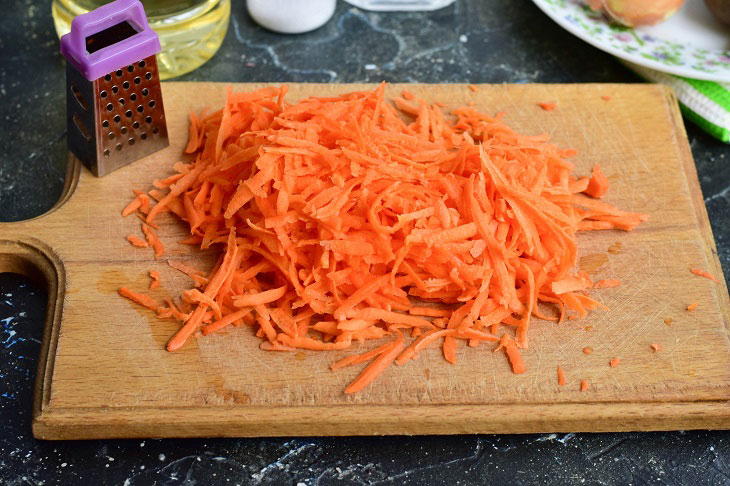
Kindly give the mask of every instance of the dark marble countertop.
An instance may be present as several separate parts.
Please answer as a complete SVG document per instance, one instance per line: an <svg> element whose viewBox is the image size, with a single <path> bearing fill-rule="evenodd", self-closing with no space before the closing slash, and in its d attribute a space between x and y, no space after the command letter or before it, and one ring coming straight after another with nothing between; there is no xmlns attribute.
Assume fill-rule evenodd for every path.
<svg viewBox="0 0 730 486"><path fill-rule="evenodd" d="M216 439L208 440L135 440L48 442L33 440L30 429L32 394L46 298L43 289L18 275L0 274L0 484L38 484L225 484L577 484L730 484L730 433L705 431L656 433L432 436L420 437ZM182 80L354 82L547 82L638 82L637 78L611 57L574 38L549 20L528 0L458 0L454 5L435 12L374 14L356 9L340 1L334 18L319 31L299 36L279 36L256 27L246 15L243 0L234 0L231 24L223 46L214 59ZM39 215L52 206L62 189L66 163L64 95L65 73L50 15L50 1L21 0L4 10L0 25L0 221L16 221ZM730 157L728 147L689 125L689 138L725 275L730 275Z"/></svg>

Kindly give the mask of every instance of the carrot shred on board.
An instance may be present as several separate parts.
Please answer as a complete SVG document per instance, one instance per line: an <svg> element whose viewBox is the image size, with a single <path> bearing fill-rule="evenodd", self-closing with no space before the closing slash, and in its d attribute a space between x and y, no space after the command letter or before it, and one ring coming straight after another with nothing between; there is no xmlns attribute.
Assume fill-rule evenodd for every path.
<svg viewBox="0 0 730 486"><path fill-rule="evenodd" d="M558 366L557 369L557 376L558 384L559 386L563 386L567 383L566 382L565 376L562 367Z"/></svg>
<svg viewBox="0 0 730 486"><path fill-rule="evenodd" d="M615 357L610 360L609 364L611 368L617 367L620 363L620 361L618 357Z"/></svg>
<svg viewBox="0 0 730 486"><path fill-rule="evenodd" d="M130 300L151 310L156 311L160 306L158 302L154 299L144 294L132 291L125 287L120 287L117 292L122 296Z"/></svg>
<svg viewBox="0 0 730 486"><path fill-rule="evenodd" d="M149 287L150 290L152 290L160 286L160 277L159 272L155 270L152 270L148 272L151 279L151 281Z"/></svg>
<svg viewBox="0 0 730 486"><path fill-rule="evenodd" d="M140 248L147 248L149 245L146 241L133 234L131 234L127 236L127 240L134 246Z"/></svg>
<svg viewBox="0 0 730 486"><path fill-rule="evenodd" d="M697 309L698 305L698 303L694 302L687 306L687 310L689 311L693 311L693 310Z"/></svg>
<svg viewBox="0 0 730 486"><path fill-rule="evenodd" d="M582 352L587 355L588 355L592 354L593 350L593 348L587 346L582 349Z"/></svg>
<svg viewBox="0 0 730 486"><path fill-rule="evenodd" d="M606 280L601 280L597 281L593 284L593 288L606 288L617 287L621 285L621 284L620 280L616 279L604 279Z"/></svg>
<svg viewBox="0 0 730 486"><path fill-rule="evenodd" d="M660 352L662 349L661 345L657 343L653 343L652 345L651 343L651 348L656 352Z"/></svg>
<svg viewBox="0 0 730 486"><path fill-rule="evenodd" d="M469 84L468 86L469 90L473 92L477 92L478 91L478 87L477 86L473 84Z"/></svg>
<svg viewBox="0 0 730 486"><path fill-rule="evenodd" d="M580 391L582 392L586 392L590 387L590 385L587 380L581 380L580 385Z"/></svg>
<svg viewBox="0 0 730 486"><path fill-rule="evenodd" d="M557 106L555 102L539 102L537 103L543 110L548 111L550 111L555 110Z"/></svg>
<svg viewBox="0 0 730 486"><path fill-rule="evenodd" d="M611 96L609 95L602 95L601 98L602 99L605 101L609 101L611 100Z"/></svg>
<svg viewBox="0 0 730 486"><path fill-rule="evenodd" d="M600 164L596 164L593 169L592 174L588 182L588 186L583 192L588 195L595 198L602 198L609 189L609 182L607 177L603 173L601 169Z"/></svg>
<svg viewBox="0 0 730 486"><path fill-rule="evenodd" d="M720 283L720 282L714 275L709 272L702 269L696 268L690 268L690 272L695 275L703 277L711 280L716 283Z"/></svg>
<svg viewBox="0 0 730 486"><path fill-rule="evenodd" d="M160 259L165 251L153 225L156 218L177 217L188 225L189 235L182 242L218 254L217 263L206 273L169 259L167 264L191 277L195 288L184 292L185 313L171 303L161 307L141 294L119 290L123 296L156 310L160 317L182 320L182 325L166 346L171 352L180 349L191 337L246 323L262 340L262 351L343 351L362 341L380 341L397 332L398 338L362 354L344 357L331 366L335 368L371 361L345 391L350 394L363 389L392 364L405 365L427 347L439 345L446 360L455 362L459 341L503 350L515 374L527 371L520 349L527 348L532 316L554 319L537 306L539 302L557 306L561 321L584 316L603 305L586 295L596 286L586 274L575 270L578 258L577 232L610 229L629 231L648 219L646 214L627 212L587 196L595 179L604 191L596 167L591 178L574 176L573 150L557 148L546 135L526 136L515 131L496 116L482 114L471 105L446 111L446 104L429 103L406 91L389 104L383 83L374 90L285 102L286 87L268 86L252 92L227 92L222 109L213 113L191 114L185 161L170 162L171 172L155 178L147 194L140 192L122 212L142 217L146 242ZM544 109L555 109L555 103L542 103Z"/></svg>

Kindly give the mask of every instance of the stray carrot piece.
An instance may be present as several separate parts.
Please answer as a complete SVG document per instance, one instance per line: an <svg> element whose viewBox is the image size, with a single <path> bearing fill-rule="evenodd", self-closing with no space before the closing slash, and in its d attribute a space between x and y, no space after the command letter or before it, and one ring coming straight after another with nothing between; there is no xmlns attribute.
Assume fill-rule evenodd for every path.
<svg viewBox="0 0 730 486"><path fill-rule="evenodd" d="M361 372L358 376L345 390L346 394L356 393L368 385L386 368L391 364L403 348L403 339L400 335L390 346L388 350L383 352Z"/></svg>
<svg viewBox="0 0 730 486"><path fill-rule="evenodd" d="M593 288L606 288L617 287L621 285L621 284L620 280L616 279L604 279L606 280L601 280L597 281L593 284Z"/></svg>
<svg viewBox="0 0 730 486"><path fill-rule="evenodd" d="M125 287L120 287L117 292L122 296L130 300L151 310L156 311L160 307L158 302L154 299L144 294L132 291Z"/></svg>
<svg viewBox="0 0 730 486"><path fill-rule="evenodd" d="M713 275L709 272L702 269L696 268L690 268L690 272L694 274L695 275L703 277L711 280L716 283L720 283L720 281Z"/></svg>
<svg viewBox="0 0 730 486"><path fill-rule="evenodd" d="M687 310L689 311L693 311L694 310L698 307L698 303L694 302L687 306Z"/></svg>
<svg viewBox="0 0 730 486"><path fill-rule="evenodd" d="M149 199L145 194L140 194L135 197L122 211L122 216L125 217L132 213L136 211L146 202L147 206L149 206Z"/></svg>
<svg viewBox="0 0 730 486"><path fill-rule="evenodd" d="M609 363L609 365L613 368L619 365L620 363L620 361L618 357L614 357Z"/></svg>
<svg viewBox="0 0 730 486"><path fill-rule="evenodd" d="M601 98L602 99L605 101L609 101L611 100L611 96L609 95L602 95Z"/></svg>
<svg viewBox="0 0 730 486"><path fill-rule="evenodd" d="M154 248L155 259L158 259L164 252L164 247L162 243L154 232L147 224L143 224L142 227L143 233L145 234L148 244Z"/></svg>
<svg viewBox="0 0 730 486"><path fill-rule="evenodd" d="M587 380L581 380L580 385L580 391L582 392L586 392L590 387L590 385Z"/></svg>
<svg viewBox="0 0 730 486"><path fill-rule="evenodd" d="M539 102L537 103L543 110L548 111L550 111L555 110L557 106L555 102Z"/></svg>
<svg viewBox="0 0 730 486"><path fill-rule="evenodd" d="M566 383L564 372L561 366L557 366L557 373L558 385L563 387Z"/></svg>
<svg viewBox="0 0 730 486"><path fill-rule="evenodd" d="M588 355L592 354L593 350L593 348L591 347L584 347L582 350L583 353L587 355Z"/></svg>
<svg viewBox="0 0 730 486"><path fill-rule="evenodd" d="M477 86L473 84L469 84L468 87L472 92L476 92L478 91L478 87Z"/></svg>
<svg viewBox="0 0 730 486"><path fill-rule="evenodd" d="M149 246L149 244L144 240L133 234L131 234L127 236L127 240L134 246L140 248L145 248Z"/></svg>
<svg viewBox="0 0 730 486"><path fill-rule="evenodd" d="M341 368L361 363L369 360L379 355L392 347L392 343L389 342L365 353L348 356L330 365L330 368L334 371Z"/></svg>
<svg viewBox="0 0 730 486"><path fill-rule="evenodd" d="M159 272L155 270L151 270L149 273L151 280L149 287L150 290L152 290L158 287L159 287L160 281L160 277Z"/></svg>
<svg viewBox="0 0 730 486"><path fill-rule="evenodd" d="M588 195L595 198L600 198L604 196L609 187L609 182L607 177L603 173L601 169L600 164L596 164L593 169L591 177L589 180L588 187L583 192Z"/></svg>
<svg viewBox="0 0 730 486"><path fill-rule="evenodd" d="M506 355L512 368L513 373L518 374L523 374L526 370L522 357L518 349L515 341L507 334L503 334L500 339L499 346L494 350L504 349Z"/></svg>
<svg viewBox="0 0 730 486"><path fill-rule="evenodd" d="M651 343L651 348L656 352L660 352L662 349L661 345L657 343L653 343L652 345Z"/></svg>
<svg viewBox="0 0 730 486"><path fill-rule="evenodd" d="M672 318L664 318L664 323L668 325L672 325L670 324L674 321L673 320Z"/></svg>

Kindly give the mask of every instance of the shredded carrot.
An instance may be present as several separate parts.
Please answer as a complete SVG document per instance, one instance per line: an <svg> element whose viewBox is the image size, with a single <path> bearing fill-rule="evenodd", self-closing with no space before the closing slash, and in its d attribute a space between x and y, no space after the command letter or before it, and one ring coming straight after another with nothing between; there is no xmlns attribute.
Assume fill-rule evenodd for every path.
<svg viewBox="0 0 730 486"><path fill-rule="evenodd" d="M158 287L159 287L160 281L160 277L159 272L155 270L151 270L149 273L151 280L149 287L150 290L152 290Z"/></svg>
<svg viewBox="0 0 730 486"><path fill-rule="evenodd" d="M593 288L606 288L617 287L621 285L621 284L620 280L616 279L604 279L606 280L601 280L597 281L593 284Z"/></svg>
<svg viewBox="0 0 730 486"><path fill-rule="evenodd" d="M617 367L620 363L620 361L618 357L614 357L609 363L610 367Z"/></svg>
<svg viewBox="0 0 730 486"><path fill-rule="evenodd" d="M674 321L673 320L672 318L664 318L664 323L667 325L672 325L670 324Z"/></svg>
<svg viewBox="0 0 730 486"><path fill-rule="evenodd" d="M602 198L609 189L609 182L607 177L603 173L601 169L600 164L596 164L593 169L592 174L588 182L588 186L583 192L588 195L595 198Z"/></svg>
<svg viewBox="0 0 730 486"><path fill-rule="evenodd" d="M689 311L693 311L694 310L698 307L698 303L694 302L687 306L687 310Z"/></svg>
<svg viewBox="0 0 730 486"><path fill-rule="evenodd" d="M468 87L472 92L476 92L478 91L478 87L477 86L473 84L469 84Z"/></svg>
<svg viewBox="0 0 730 486"><path fill-rule="evenodd" d="M364 388L393 362L403 366L429 346L439 344L445 359L455 363L460 340L472 347L499 342L515 374L527 370L519 349L527 349L531 316L550 318L537 303L557 305L560 319L583 317L603 305L586 295L595 286L586 273L574 271L578 257L577 231L615 229L629 231L648 219L648 215L624 211L587 196L597 172L591 178L574 176L573 150L557 148L546 135L524 136L505 124L500 115L488 116L469 106L444 112L446 105L426 102L409 92L389 103L382 83L377 89L291 103L283 101L288 88L268 86L252 92L235 93L228 89L222 110L208 114L191 114L185 161L171 163L171 173L153 181L154 188L138 195L123 212L146 213L142 230L157 259L165 253L152 222L164 212L185 221L190 234L183 242L219 255L211 271L202 272L174 260L167 263L192 278L195 287L181 295L190 308L180 312L171 302L162 307L128 291L126 297L157 310L159 316L184 321L166 348L177 351L193 336L209 334L229 326L250 325L267 351L342 351L362 341L378 341L398 332L397 339L372 351L341 359L333 368L370 361L359 377L346 388L348 394ZM155 204L147 209L143 200L148 194ZM545 103L544 109L555 109L555 103Z"/></svg>
<svg viewBox="0 0 730 486"><path fill-rule="evenodd" d="M651 348L656 352L660 352L662 349L661 345L657 343L653 343L652 345L651 343Z"/></svg>
<svg viewBox="0 0 730 486"><path fill-rule="evenodd" d="M720 283L720 281L713 275L709 272L698 268L690 268L690 272L694 274L695 275L703 277L711 280L716 283Z"/></svg>
<svg viewBox="0 0 730 486"><path fill-rule="evenodd" d="M564 372L561 366L557 366L557 375L558 385L563 387L566 383Z"/></svg>
<svg viewBox="0 0 730 486"><path fill-rule="evenodd" d="M582 350L583 353L587 355L588 355L592 354L593 350L593 348L589 347L584 347Z"/></svg>
<svg viewBox="0 0 730 486"><path fill-rule="evenodd" d="M601 98L602 99L605 101L607 101L611 100L611 96L609 95L602 95Z"/></svg>
<svg viewBox="0 0 730 486"><path fill-rule="evenodd" d="M582 392L586 392L590 387L590 385L587 380L581 380L580 385L580 391Z"/></svg>
<svg viewBox="0 0 730 486"><path fill-rule="evenodd" d="M144 294L132 291L125 287L120 287L117 292L122 296L130 300L151 310L156 311L160 307L158 302L154 299Z"/></svg>
<svg viewBox="0 0 730 486"><path fill-rule="evenodd" d="M555 110L557 106L555 102L539 102L537 103L543 110L548 111L550 111Z"/></svg>
<svg viewBox="0 0 730 486"><path fill-rule="evenodd" d="M149 244L144 240L133 234L131 234L127 236L127 240L134 246L140 248L145 248L149 246Z"/></svg>

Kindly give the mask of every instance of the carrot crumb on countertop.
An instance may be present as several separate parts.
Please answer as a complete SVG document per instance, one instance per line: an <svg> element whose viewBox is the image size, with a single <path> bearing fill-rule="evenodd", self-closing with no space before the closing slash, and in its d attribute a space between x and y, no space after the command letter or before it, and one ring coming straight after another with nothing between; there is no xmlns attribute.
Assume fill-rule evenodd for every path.
<svg viewBox="0 0 730 486"><path fill-rule="evenodd" d="M609 95L602 95L601 98L602 99L605 101L609 101L611 98L611 96Z"/></svg>
<svg viewBox="0 0 730 486"><path fill-rule="evenodd" d="M695 310L698 306L698 305L695 301L687 306L687 310L690 311L691 311Z"/></svg>
<svg viewBox="0 0 730 486"><path fill-rule="evenodd" d="M589 355L593 352L593 348L591 347L584 347L582 350L584 354Z"/></svg>
<svg viewBox="0 0 730 486"><path fill-rule="evenodd" d="M588 325L586 326L585 327L585 331L589 331L593 330L593 327L589 325Z"/></svg>
<svg viewBox="0 0 730 486"><path fill-rule="evenodd" d="M609 189L609 180L603 173L601 169L600 164L596 164L592 170L592 174L589 180L587 188L582 192L594 198L602 198Z"/></svg>
<svg viewBox="0 0 730 486"><path fill-rule="evenodd" d="M580 387L580 391L583 392L587 391L590 387L590 386L587 380L581 380Z"/></svg>
<svg viewBox="0 0 730 486"><path fill-rule="evenodd" d="M566 382L565 376L562 367L558 366L557 369L557 374L558 384L559 386L563 386L567 383Z"/></svg>
<svg viewBox="0 0 730 486"><path fill-rule="evenodd" d="M664 323L668 325L670 325L673 321L673 319L668 317L669 318L664 318Z"/></svg>
<svg viewBox="0 0 730 486"><path fill-rule="evenodd" d="M472 92L476 92L478 91L478 87L477 86L473 84L469 84L468 87Z"/></svg>
<svg viewBox="0 0 730 486"><path fill-rule="evenodd" d="M555 102L539 102L537 103L543 110L548 111L550 111L555 110L557 106Z"/></svg>
<svg viewBox="0 0 730 486"><path fill-rule="evenodd" d="M709 272L702 269L696 268L690 268L690 272L695 275L703 277L711 280L716 283L720 283L720 282L714 275Z"/></svg>
<svg viewBox="0 0 730 486"><path fill-rule="evenodd" d="M656 352L660 352L662 349L661 345L657 343L653 343L652 345L651 343L651 348Z"/></svg>
<svg viewBox="0 0 730 486"><path fill-rule="evenodd" d="M594 283L593 288L608 288L617 287L621 285L621 284L620 280L616 279L604 279L606 280L601 280L597 281Z"/></svg>
<svg viewBox="0 0 730 486"><path fill-rule="evenodd" d="M151 281L149 287L150 290L152 290L158 287L159 287L160 281L159 283L160 277L159 272L155 270L152 270L148 272L151 279Z"/></svg>
<svg viewBox="0 0 730 486"><path fill-rule="evenodd" d="M609 362L609 363L612 368L617 366L621 363L620 362L619 358L615 357Z"/></svg>

